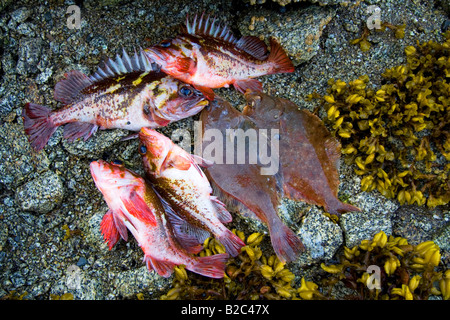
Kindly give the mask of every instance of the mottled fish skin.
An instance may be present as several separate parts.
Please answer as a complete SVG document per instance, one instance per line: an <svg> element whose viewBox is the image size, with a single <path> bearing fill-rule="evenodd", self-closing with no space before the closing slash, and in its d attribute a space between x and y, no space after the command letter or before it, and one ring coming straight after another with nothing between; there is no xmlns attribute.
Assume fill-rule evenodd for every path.
<svg viewBox="0 0 450 320"><path fill-rule="evenodd" d="M99 161L93 161L90 165L91 174L97 187L102 193L110 209L103 219L101 226L103 234L111 249L118 239L117 232L126 240L126 228L132 233L145 255L144 259L149 270L153 269L161 276L168 277L172 274L174 266L184 264L188 270L214 278L221 278L224 274L225 262L229 255L224 254L201 258L192 256L182 248L176 239L171 226L166 217L168 208L161 203L160 198L146 182L143 178L119 165L111 164L99 159Z"/></svg>
<svg viewBox="0 0 450 320"><path fill-rule="evenodd" d="M208 180L192 156L163 135L149 128L142 128L139 134L141 143L139 151L143 158L144 168L147 176L152 182L156 189L182 218L197 228L206 230L211 233L222 243L229 254L236 257L240 249L245 244L222 224L231 221L231 216L222 203L215 198L211 196L212 190Z"/></svg>
<svg viewBox="0 0 450 320"><path fill-rule="evenodd" d="M248 164L226 163L226 153L231 151L226 150L220 163L215 163L206 169L206 173L213 185L215 190L220 191L223 195L236 200L245 206L238 206L238 211L242 214L257 218L267 224L269 231L273 248L278 258L284 262L295 261L304 250L304 246L298 236L284 224L278 215L277 211L281 198L277 175L261 175L262 164ZM201 119L204 131L212 129L221 131L224 137L227 137L226 130L231 129L253 130L266 129L271 129L271 127L259 127L249 118L237 110L229 103L222 99L217 98L212 104L210 108L204 110L201 114ZM246 148L246 157L248 160L248 148ZM209 144L204 142L204 149ZM236 155L236 143L234 153Z"/></svg>
<svg viewBox="0 0 450 320"><path fill-rule="evenodd" d="M163 71L187 83L193 84L196 88L202 91L210 100L215 96L211 88L227 87L232 83L238 91L244 92L248 89L255 91L262 91L262 86L260 82L252 78L275 73L294 72L294 66L282 48L274 38L270 38L271 50L267 54L267 45L257 37L245 36L239 39L235 38L227 26L220 26L215 19L208 17L204 19L203 15L199 20L196 15L191 23L187 17L186 25L183 29L181 34L174 38L166 40L145 50L148 57L160 65Z"/></svg>
<svg viewBox="0 0 450 320"><path fill-rule="evenodd" d="M66 106L59 110L52 113L50 117L54 124L58 126L71 122L86 122L98 125L101 129L118 128L138 131L143 127L159 127L198 112L194 102L191 108L190 101L182 101L185 97L179 96L179 90L183 88L190 91L194 94L194 89L161 72L151 72L147 73L134 73L115 79L106 79L80 91L86 96L83 100ZM197 102L201 99L201 95L198 96Z"/></svg>
<svg viewBox="0 0 450 320"><path fill-rule="evenodd" d="M71 71L55 87L55 99L65 104L63 108L54 111L46 107L31 103L27 103L24 108L23 113L25 131L28 135L31 145L37 150L42 149L58 126L65 125L64 137L70 140L82 137L86 140L99 128L104 129L118 128L138 131L143 127L155 128L164 126L172 122L194 115L200 111L207 105L208 101L201 92L173 77L162 72L149 62L142 50L139 56L136 52L132 60L124 51L122 57L117 56L116 62L110 59L93 76L89 77L78 71Z"/></svg>
<svg viewBox="0 0 450 320"><path fill-rule="evenodd" d="M285 196L295 200L300 200L324 207L327 212L338 215L351 211L360 211L360 209L350 204L341 202L337 196L339 185L339 171L340 145L337 139L331 135L321 120L315 115L304 109L299 110L295 104L288 100L280 98L275 98L263 93L246 93L247 104L242 113L254 122L257 127L275 128L279 129L281 138L279 148L281 176L279 175Z"/></svg>

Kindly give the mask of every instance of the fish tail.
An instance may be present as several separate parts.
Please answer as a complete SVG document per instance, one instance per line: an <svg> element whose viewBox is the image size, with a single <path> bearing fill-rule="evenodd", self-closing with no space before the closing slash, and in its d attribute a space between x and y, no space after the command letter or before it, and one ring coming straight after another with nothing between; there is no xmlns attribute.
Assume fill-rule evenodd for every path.
<svg viewBox="0 0 450 320"><path fill-rule="evenodd" d="M271 49L267 61L273 64L273 67L269 74L282 73L287 73L294 72L295 68L292 62L284 50L278 42L272 37L270 40Z"/></svg>
<svg viewBox="0 0 450 320"><path fill-rule="evenodd" d="M41 150L47 143L50 138L57 129L57 125L55 125L50 117L52 110L48 107L32 103L27 103L24 108L22 114L24 125L25 132L28 136L31 146L37 151Z"/></svg>
<svg viewBox="0 0 450 320"><path fill-rule="evenodd" d="M216 236L220 243L224 246L227 253L234 257L238 255L240 251L240 250L245 244L237 235L233 234L230 230L225 228L225 230L220 236Z"/></svg>
<svg viewBox="0 0 450 320"><path fill-rule="evenodd" d="M296 260L301 252L304 251L304 245L296 234L279 219L278 222L271 226L269 226L272 245L275 252L280 261L284 262L288 262Z"/></svg>
<svg viewBox="0 0 450 320"><path fill-rule="evenodd" d="M225 254L217 254L209 256L203 257L198 258L196 262L191 266L186 268L193 272L212 278L223 278L227 259L229 258L229 254L223 253Z"/></svg>
<svg viewBox="0 0 450 320"><path fill-rule="evenodd" d="M343 213L350 212L354 212L356 211L360 213L361 209L357 207L347 203L342 202L336 198L332 202L332 203L327 202L325 208L328 213L333 214L340 216Z"/></svg>

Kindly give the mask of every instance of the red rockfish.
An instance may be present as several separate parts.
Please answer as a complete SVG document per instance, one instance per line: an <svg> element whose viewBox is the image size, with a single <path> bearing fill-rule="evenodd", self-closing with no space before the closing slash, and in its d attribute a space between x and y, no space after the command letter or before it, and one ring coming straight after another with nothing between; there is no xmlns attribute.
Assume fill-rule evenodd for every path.
<svg viewBox="0 0 450 320"><path fill-rule="evenodd" d="M148 178L153 183L155 188L177 213L183 219L193 226L210 232L220 241L230 255L235 256L239 254L240 248L245 245L242 240L225 227L223 223L231 222L232 218L222 202L215 197L211 196L212 190L208 180L200 168L193 156L174 143L168 138L152 129L142 128L139 134L140 141L139 152L143 156L144 169ZM196 234L196 232L192 232L193 236L200 240Z"/></svg>
<svg viewBox="0 0 450 320"><path fill-rule="evenodd" d="M164 126L171 122L192 116L202 110L208 102L202 94L191 86L180 81L158 70L145 56L142 50L138 56L137 52L131 59L124 50L122 57L117 56L115 61L110 59L93 76L89 77L80 72L75 70L68 73L65 78L56 84L54 96L56 100L65 104L64 108L53 111L47 107L32 103L27 103L23 109L24 128L31 144L37 151L42 149L59 126L64 125L64 137L71 141L83 137L86 141L98 128L103 129L118 128L139 131L141 127L150 127L154 128Z"/></svg>
<svg viewBox="0 0 450 320"><path fill-rule="evenodd" d="M172 274L174 266L184 264L188 270L212 278L220 278L224 276L225 263L229 256L228 254L221 254L205 257L195 257L190 253L198 253L201 249L201 245L190 247L184 242L184 248L177 239L166 216L176 214L168 207L163 205L160 198L146 182L138 175L120 165L99 160L91 162L90 167L91 174L97 187L101 192L109 208L101 223L101 231L110 249L115 245L120 235L126 242L127 238L127 228L132 233L145 255L144 260L149 271L154 270L161 276L168 277Z"/></svg>
<svg viewBox="0 0 450 320"><path fill-rule="evenodd" d="M184 82L194 85L196 89L201 90L208 99L213 100L214 96L213 88L228 87L231 83L239 91L243 93L248 89L258 92L262 91L262 84L257 80L251 78L278 73L288 73L294 71L294 66L284 50L274 38L270 39L270 51L268 55L266 43L255 36L244 36L237 40L228 27L219 25L215 19L205 18L202 16L199 20L196 15L191 24L188 17L181 34L174 38L162 41L158 44L144 50L149 58L161 66L161 70Z"/></svg>

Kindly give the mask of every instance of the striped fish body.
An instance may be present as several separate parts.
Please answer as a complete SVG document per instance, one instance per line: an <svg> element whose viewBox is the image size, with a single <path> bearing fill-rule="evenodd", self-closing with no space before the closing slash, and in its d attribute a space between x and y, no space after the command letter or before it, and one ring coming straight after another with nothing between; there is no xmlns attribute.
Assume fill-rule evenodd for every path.
<svg viewBox="0 0 450 320"><path fill-rule="evenodd" d="M172 273L175 266L181 264L185 265L187 269L210 277L219 278L223 277L225 265L228 255L224 254L201 258L192 256L191 253L198 253L202 246L183 248L172 231L172 227L165 216L171 214L175 214L170 208L163 205L160 198L146 182L143 178L120 165L112 164L100 160L91 162L90 167L91 174L97 187L102 193L104 198L108 205L109 210L105 215L101 223L101 230L105 240L111 249L121 236L126 241L128 229L137 241L144 253L144 259L149 270L155 270L160 276L169 277Z"/></svg>
<svg viewBox="0 0 450 320"><path fill-rule="evenodd" d="M222 243L229 254L235 257L239 252L240 248L245 245L238 237L225 227L224 223L231 222L232 218L222 202L212 195L212 189L207 178L199 167L195 158L163 135L149 128L142 128L139 134L141 143L139 150L143 158L144 168L147 176L152 182L158 192L185 221L199 229L205 230L212 234Z"/></svg>
<svg viewBox="0 0 450 320"><path fill-rule="evenodd" d="M173 39L166 40L145 50L147 56L160 65L163 71L187 83L193 84L196 88L200 90L211 100L214 96L212 88L228 87L231 83L239 92L244 92L248 89L252 91L262 91L262 86L260 82L253 78L274 73L293 72L294 66L284 51L275 39L270 38L271 50L267 54L267 45L257 37L247 36L236 39L228 27L216 24L216 19L204 18L197 19L197 15L191 23L188 18L182 33Z"/></svg>
<svg viewBox="0 0 450 320"><path fill-rule="evenodd" d="M71 71L55 87L55 99L65 104L63 108L54 111L46 107L31 103L26 104L23 113L25 131L29 136L30 143L37 150L42 149L58 126L65 125L64 134L65 139L72 140L83 137L86 141L98 128L103 129L119 128L138 131L143 127L157 128L198 113L208 102L202 94L191 86L160 71L147 59L142 50L139 56L136 52L132 60L124 51L122 57L117 56L116 61L110 59L93 76L89 77L78 71Z"/></svg>

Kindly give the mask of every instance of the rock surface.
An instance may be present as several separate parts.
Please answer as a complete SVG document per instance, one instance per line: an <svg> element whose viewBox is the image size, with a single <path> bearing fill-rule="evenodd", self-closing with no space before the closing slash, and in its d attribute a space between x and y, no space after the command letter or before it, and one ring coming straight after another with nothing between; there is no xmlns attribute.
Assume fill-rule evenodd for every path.
<svg viewBox="0 0 450 320"><path fill-rule="evenodd" d="M144 47L175 35L188 14L207 12L219 13L220 21L229 23L234 31L263 37L267 43L270 36L277 36L297 65L295 73L260 77L266 93L289 99L300 107L312 111L319 106L306 100L306 96L315 90L323 95L329 78L351 81L364 74L368 75L373 85L380 85L384 69L405 62L404 48L419 41L441 40L441 28L448 19L448 1L360 1L356 5L336 0L321 0L322 6L308 2L294 3L282 7L271 1L264 4L247 5L244 1L238 6L235 1L218 2L209 0L189 1L105 1L95 0L83 1L80 29L68 29L66 8L74 1L59 2L50 6L39 1L25 0L20 2L0 1L1 78L0 83L0 200L0 298L15 292L27 299L47 299L70 292L77 299L113 299L136 298L137 293L143 293L145 298L156 299L167 290L171 282L147 271L142 261L142 251L134 239L119 241L111 251L105 246L98 227L107 208L89 173L89 162L100 158L125 160L128 168L143 173L136 140L119 141L129 133L121 130L102 131L88 141L66 142L59 128L42 152L37 153L32 150L23 131L21 112L26 101L44 104L54 109L62 107L53 98L53 88L66 72L75 69L91 75L105 57L113 57L124 48L131 53L134 47ZM307 250L297 262L288 266L299 278L307 272L312 277L320 272L320 262L331 260L343 245L351 246L381 230L389 234L411 238L411 242L433 240L440 246L444 265L449 266L449 206L431 210L409 206L401 207L396 200L385 199L376 191L365 193L360 190L360 181L350 166L341 161L339 197L361 208L363 212L343 214L338 225L325 216L322 208L299 203L286 205L279 212L283 220L302 237ZM370 36L371 48L365 53L349 42L359 37L369 16L366 9L370 4L379 6L382 20L395 24L407 24L404 39L396 39L391 32L372 32ZM263 231L265 227L233 212L234 221L230 225L246 232ZM233 89L215 91L241 110L245 99ZM193 119L185 119L160 130L169 136L177 127L192 130ZM270 240L267 236L262 246L265 253L271 253Z"/></svg>

